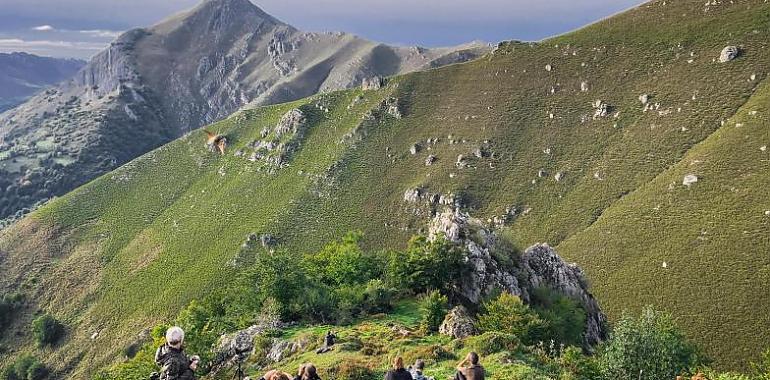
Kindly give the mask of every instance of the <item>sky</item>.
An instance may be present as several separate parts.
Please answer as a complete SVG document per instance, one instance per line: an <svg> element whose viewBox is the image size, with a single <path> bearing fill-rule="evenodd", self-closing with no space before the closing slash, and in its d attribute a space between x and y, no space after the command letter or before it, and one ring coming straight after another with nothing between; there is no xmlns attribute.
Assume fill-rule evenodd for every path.
<svg viewBox="0 0 770 380"><path fill-rule="evenodd" d="M279 19L305 31L346 31L377 41L398 45L447 46L478 40L494 43L510 39L534 41L573 30L639 4L643 0L251 0L260 8ZM87 59L105 47L121 32L134 27L149 26L172 14L193 7L199 0L0 0L0 52L23 51L39 55Z"/></svg>

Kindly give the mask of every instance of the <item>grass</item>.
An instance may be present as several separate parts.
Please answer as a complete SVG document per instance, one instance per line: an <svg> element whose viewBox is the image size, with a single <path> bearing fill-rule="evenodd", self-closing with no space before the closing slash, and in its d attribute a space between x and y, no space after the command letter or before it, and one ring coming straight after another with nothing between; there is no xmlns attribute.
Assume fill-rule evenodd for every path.
<svg viewBox="0 0 770 380"><path fill-rule="evenodd" d="M725 2L705 10L703 1L656 1L575 32L535 44L505 43L493 54L473 62L395 78L379 92L354 90L325 94L297 102L245 111L208 128L227 134L231 147L223 158L206 151L201 130L150 153L50 203L0 234L2 289L17 289L20 278L38 278L27 289L36 305L71 327L67 342L50 356L52 362L69 363L75 377L88 377L96 367L113 362L140 331L173 317L187 302L225 284L238 269L229 264L250 232L275 234L283 248L302 255L351 230L363 230L368 249L394 249L425 227L425 217L414 215L402 199L405 190L416 186L461 196L473 215L485 219L501 215L510 205L524 211L503 232L520 250L536 242L548 242L586 269L601 305L616 319L623 309L638 309L650 302L675 314L686 331L703 346L721 368L744 368L768 344L768 305L765 295L770 276L767 255L770 244L770 218L766 217L769 155L758 148L769 143L767 74L770 70L770 6L762 1ZM273 174L232 153L256 139L263 128L274 126L282 115L296 106L308 111L310 128L287 166ZM727 44L739 44L743 55L724 65L713 61ZM381 113L381 102L395 96L405 117L398 119ZM599 98L613 106L612 115L594 120L592 103ZM640 95L648 94L659 109L643 112ZM694 173L702 178L690 188L681 185L683 175ZM471 151L485 144L493 156L475 159ZM469 168L458 169L454 164L459 154L468 157ZM369 110L377 110L378 121L361 123ZM412 156L409 147L422 141L422 151ZM429 153L439 158L431 167L423 163ZM23 338L18 346L21 351L35 350ZM439 138L436 145L425 145L428 138ZM584 80L590 91L579 91ZM344 136L357 130L356 139Z"/></svg>

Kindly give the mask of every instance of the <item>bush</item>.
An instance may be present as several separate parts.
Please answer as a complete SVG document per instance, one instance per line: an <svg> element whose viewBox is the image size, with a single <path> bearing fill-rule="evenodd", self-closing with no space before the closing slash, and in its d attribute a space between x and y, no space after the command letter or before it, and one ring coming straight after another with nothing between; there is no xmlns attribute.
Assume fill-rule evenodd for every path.
<svg viewBox="0 0 770 380"><path fill-rule="evenodd" d="M449 290L462 276L465 266L462 253L460 249L443 238L432 241L423 236L415 236L410 241L407 249L403 252L394 252L390 254L386 276L390 285L394 288L418 294L426 292L431 289L443 291Z"/></svg>
<svg viewBox="0 0 770 380"><path fill-rule="evenodd" d="M334 366L328 369L327 376L328 380L379 380L379 376L368 366L363 362L355 360L345 360Z"/></svg>
<svg viewBox="0 0 770 380"><path fill-rule="evenodd" d="M32 330L36 341L39 346L53 345L59 341L63 336L65 332L65 326L62 324L52 316L48 314L45 314L35 319L32 323Z"/></svg>
<svg viewBox="0 0 770 380"><path fill-rule="evenodd" d="M366 255L361 248L359 243L362 237L361 232L350 232L339 241L334 241L328 244L319 252L304 256L303 263L309 277L326 285L336 287L346 285L362 284L375 277L377 270L376 261L374 257Z"/></svg>
<svg viewBox="0 0 770 380"><path fill-rule="evenodd" d="M48 371L45 366L40 363L36 358L27 355L19 358L4 370L2 374L2 380L41 380L48 376Z"/></svg>
<svg viewBox="0 0 770 380"><path fill-rule="evenodd" d="M500 352L515 352L519 347L520 341L516 336L509 334L498 332L486 332L480 335L467 338L465 342L465 347L477 353L482 356L485 356Z"/></svg>
<svg viewBox="0 0 770 380"><path fill-rule="evenodd" d="M517 337L525 344L532 344L543 335L545 324L529 307L522 302L520 298L509 293L501 293L499 297L483 304L483 311L479 316L478 327L483 332L499 332Z"/></svg>
<svg viewBox="0 0 770 380"><path fill-rule="evenodd" d="M601 350L600 361L603 371L608 378L631 378L643 380L671 379L697 363L696 349L684 336L675 325L669 315L657 312L648 307L644 309L637 319L626 314L617 322L609 340Z"/></svg>
<svg viewBox="0 0 770 380"><path fill-rule="evenodd" d="M432 345L420 345L406 352L402 355L405 363L414 363L418 359L424 360L427 365L432 365L445 360L457 360L457 357L453 353L448 351L442 346L438 344L434 344Z"/></svg>
<svg viewBox="0 0 770 380"><path fill-rule="evenodd" d="M0 298L0 335L2 335L6 329L8 325L12 322L15 312L20 308L24 301L23 295L17 293L12 295L5 295Z"/></svg>
<svg viewBox="0 0 770 380"><path fill-rule="evenodd" d="M601 373L599 365L594 358L583 355L582 349L573 346L565 348L559 358L559 364L562 370L560 380L594 380L601 378Z"/></svg>
<svg viewBox="0 0 770 380"><path fill-rule="evenodd" d="M422 313L422 317L420 325L422 331L429 334L437 332L447 313L448 309L448 298L436 290L434 290L427 293L420 298L420 308Z"/></svg>
<svg viewBox="0 0 770 380"><path fill-rule="evenodd" d="M538 288L533 293L533 303L534 309L542 320L545 322L544 326L543 335L539 339L546 342L552 340L559 344L581 346L582 345L586 322L586 315L585 311L580 303L570 298L546 288Z"/></svg>

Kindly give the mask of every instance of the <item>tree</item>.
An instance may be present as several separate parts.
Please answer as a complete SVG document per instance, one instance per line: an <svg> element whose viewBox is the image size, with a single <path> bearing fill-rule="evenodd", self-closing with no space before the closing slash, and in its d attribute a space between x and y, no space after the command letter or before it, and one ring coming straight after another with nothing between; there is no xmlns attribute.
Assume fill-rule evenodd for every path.
<svg viewBox="0 0 770 380"><path fill-rule="evenodd" d="M479 316L478 327L483 332L500 332L518 337L523 343L528 344L534 343L542 334L545 325L544 321L539 318L535 312L522 302L520 298L507 292L503 292L496 299L484 303L483 307L483 311Z"/></svg>
<svg viewBox="0 0 770 380"><path fill-rule="evenodd" d="M420 300L420 306L422 313L422 317L420 327L426 333L433 333L437 332L447 313L448 307L448 299L437 290L433 290L422 296Z"/></svg>
<svg viewBox="0 0 770 380"><path fill-rule="evenodd" d="M687 340L674 323L670 315L654 310L650 307L646 307L637 318L626 314L617 322L609 340L600 352L600 363L603 371L608 378L628 378L647 380L672 379L685 370L697 364L698 360L695 346Z"/></svg>
<svg viewBox="0 0 770 380"><path fill-rule="evenodd" d="M424 236L415 236L410 241L405 252L391 252L387 276L391 285L396 288L413 292L419 294L431 289L442 290L449 290L452 284L462 277L464 267L462 253L460 249L450 242L443 238L431 241Z"/></svg>

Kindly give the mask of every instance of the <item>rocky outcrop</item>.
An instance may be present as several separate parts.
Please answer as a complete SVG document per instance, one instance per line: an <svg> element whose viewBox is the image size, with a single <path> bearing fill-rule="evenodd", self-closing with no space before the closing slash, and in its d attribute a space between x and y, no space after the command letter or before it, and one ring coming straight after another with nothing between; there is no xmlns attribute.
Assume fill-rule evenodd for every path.
<svg viewBox="0 0 770 380"><path fill-rule="evenodd" d="M256 337L268 331L274 330L281 327L280 321L270 319L251 326L246 329L235 332L230 334L222 335L214 346L213 350L214 354L211 365L215 372L222 367L235 358L243 359L253 354L255 347L254 342Z"/></svg>
<svg viewBox="0 0 770 380"><path fill-rule="evenodd" d="M460 305L455 307L449 311L439 328L439 333L448 336L455 338L464 338L475 335L479 332L476 327L476 321L464 306Z"/></svg>
<svg viewBox="0 0 770 380"><path fill-rule="evenodd" d="M454 290L453 297L468 305L476 305L493 292L501 290L520 297L528 303L535 290L545 287L579 302L586 311L587 317L584 341L585 347L589 349L606 338L606 317L589 291L585 275L577 265L567 263L548 244L538 244L534 245L518 256L502 243L495 232L476 219L456 207L447 207L444 211L436 214L429 225L429 239L444 238L462 248L468 268L468 273ZM421 190L416 196L418 200L428 192ZM511 262L500 260L507 257Z"/></svg>
<svg viewBox="0 0 770 380"><path fill-rule="evenodd" d="M606 334L605 327L607 321L606 317L602 312L597 302L588 290L588 286L583 270L574 263L568 264L558 255L554 249L547 244L536 244L526 250L519 259L519 272L527 281L527 290L530 292L535 289L542 287L550 289L579 302L585 310L587 318L584 340L585 347L593 347L604 339Z"/></svg>
<svg viewBox="0 0 770 380"><path fill-rule="evenodd" d="M727 46L721 51L720 55L719 60L720 63L724 63L730 61L731 61L736 58L737 58L740 53L740 49L736 46Z"/></svg>
<svg viewBox="0 0 770 380"><path fill-rule="evenodd" d="M361 86L363 91L372 90L377 90L381 88L384 84L384 80L382 77L378 76L374 76L374 77L365 78L362 80L362 84Z"/></svg>

